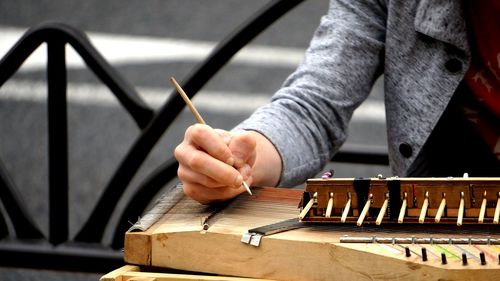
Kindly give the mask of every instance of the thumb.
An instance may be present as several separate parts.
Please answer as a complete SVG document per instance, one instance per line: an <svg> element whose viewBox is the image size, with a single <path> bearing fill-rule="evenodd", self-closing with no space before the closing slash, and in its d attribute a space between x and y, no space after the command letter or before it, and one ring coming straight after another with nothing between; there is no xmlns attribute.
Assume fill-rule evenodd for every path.
<svg viewBox="0 0 500 281"><path fill-rule="evenodd" d="M235 160L234 167L239 168L243 167L244 165L248 165L252 167L255 161L256 155L256 141L254 137L251 133L247 132L240 133L234 134L229 144L229 148L231 151Z"/></svg>

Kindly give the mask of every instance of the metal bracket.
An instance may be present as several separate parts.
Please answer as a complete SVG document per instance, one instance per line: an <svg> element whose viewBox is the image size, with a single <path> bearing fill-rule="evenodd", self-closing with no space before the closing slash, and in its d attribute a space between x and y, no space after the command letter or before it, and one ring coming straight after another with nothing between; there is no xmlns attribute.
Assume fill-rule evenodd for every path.
<svg viewBox="0 0 500 281"><path fill-rule="evenodd" d="M286 231L303 227L304 225L296 218L286 220L272 224L263 226L256 228L248 230L248 232L243 234L240 241L243 243L251 245L256 247L260 246L261 241L263 237L269 235Z"/></svg>

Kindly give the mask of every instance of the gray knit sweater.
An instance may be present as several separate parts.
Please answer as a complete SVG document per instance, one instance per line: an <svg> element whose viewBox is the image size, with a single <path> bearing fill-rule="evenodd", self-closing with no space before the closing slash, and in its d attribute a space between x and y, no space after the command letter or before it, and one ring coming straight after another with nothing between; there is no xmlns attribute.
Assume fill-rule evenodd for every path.
<svg viewBox="0 0 500 281"><path fill-rule="evenodd" d="M266 136L275 146L282 157L283 167L280 185L289 186L298 184L319 172L338 150L346 138L348 125L354 109L366 99L376 78L384 74L385 99L390 163L394 175L405 176L437 122L468 68L470 56L464 17L460 1L446 0L392 0L382 1L332 0L328 13L323 18L298 69L288 77L283 86L273 97L271 103L259 109L235 129L255 130Z"/></svg>

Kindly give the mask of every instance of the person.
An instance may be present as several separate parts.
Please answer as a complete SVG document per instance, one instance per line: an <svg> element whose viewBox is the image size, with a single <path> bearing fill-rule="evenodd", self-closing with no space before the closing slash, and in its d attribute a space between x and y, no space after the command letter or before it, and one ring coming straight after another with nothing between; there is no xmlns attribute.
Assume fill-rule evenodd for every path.
<svg viewBox="0 0 500 281"><path fill-rule="evenodd" d="M445 0L375 1L332 0L328 12L321 20L302 62L274 95L270 103L260 108L230 132L213 129L204 125L194 125L187 129L184 140L175 148L175 155L179 163L178 175L183 183L185 193L203 204L230 199L243 192L242 181L254 186L294 186L317 174L339 149L346 138L348 125L354 109L366 99L375 80L383 73L384 83L389 158L392 174L400 176L461 176L465 171L472 176L494 176L500 174L500 125L500 37L496 36L500 31L500 3L493 0L477 1Z"/></svg>

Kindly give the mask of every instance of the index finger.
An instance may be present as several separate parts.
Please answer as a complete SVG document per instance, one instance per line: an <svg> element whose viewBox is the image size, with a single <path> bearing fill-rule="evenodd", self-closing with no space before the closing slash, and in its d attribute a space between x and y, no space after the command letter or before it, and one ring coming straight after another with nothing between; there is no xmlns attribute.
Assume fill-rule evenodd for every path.
<svg viewBox="0 0 500 281"><path fill-rule="evenodd" d="M197 124L188 128L186 135L194 145L208 153L211 156L233 167L235 161L231 151L227 145L223 137L208 125L201 124Z"/></svg>

